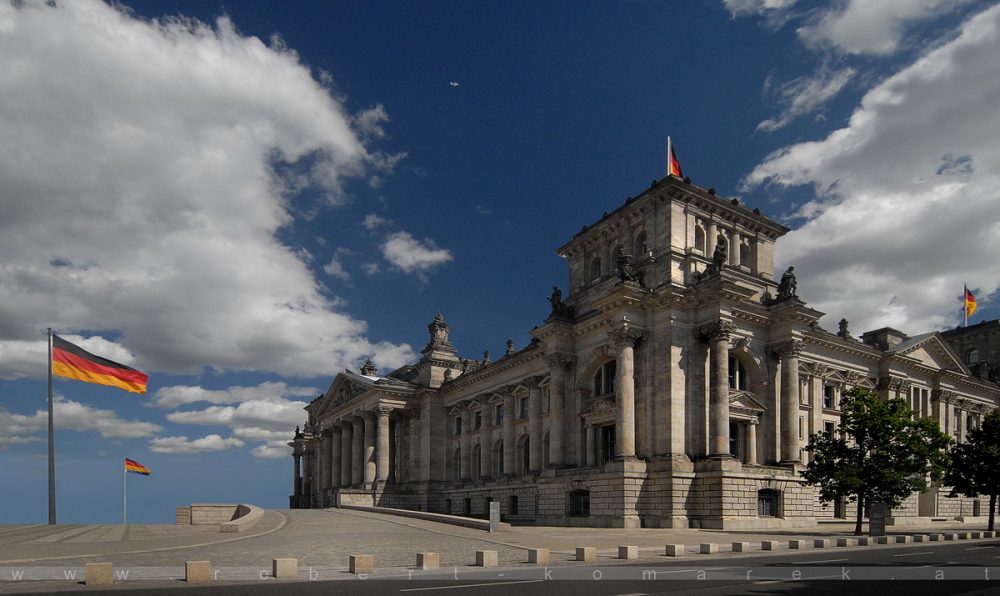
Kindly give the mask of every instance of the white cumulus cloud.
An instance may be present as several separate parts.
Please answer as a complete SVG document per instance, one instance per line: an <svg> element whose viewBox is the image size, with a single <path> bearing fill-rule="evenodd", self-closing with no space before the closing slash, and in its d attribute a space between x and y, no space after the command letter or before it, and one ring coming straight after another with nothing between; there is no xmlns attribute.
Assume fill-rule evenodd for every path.
<svg viewBox="0 0 1000 596"><path fill-rule="evenodd" d="M150 451L158 453L177 454L193 454L222 451L231 448L244 447L243 441L235 438L224 438L217 434L211 434L206 436L192 440L185 436L158 437L151 440L149 446Z"/></svg>
<svg viewBox="0 0 1000 596"><path fill-rule="evenodd" d="M388 234L382 247L384 260L405 273L423 273L435 267L454 260L449 250L438 248L432 239L418 240L405 230Z"/></svg>
<svg viewBox="0 0 1000 596"><path fill-rule="evenodd" d="M84 432L98 432L102 438L113 438L126 439L150 437L163 430L162 426L154 423L138 420L127 420L120 418L117 413L111 410L97 408L67 399L57 395L53 397L53 418L56 431L69 430ZM29 415L14 413L0 407L0 448L13 444L36 442L40 441L43 434L47 432L48 418L47 409L40 409Z"/></svg>
<svg viewBox="0 0 1000 596"><path fill-rule="evenodd" d="M833 71L823 68L815 75L796 78L781 85L774 93L784 108L781 114L775 118L764 120L758 124L757 130L769 132L782 128L796 118L813 112L819 109L836 96L854 76L856 72L852 67Z"/></svg>
<svg viewBox="0 0 1000 596"><path fill-rule="evenodd" d="M316 77L292 49L241 34L225 16L213 24L181 19L144 20L96 0L49 2L0 3L0 172L0 255L0 354L10 354L44 334L44 325L113 337L150 370L189 374L204 369L259 370L294 376L322 376L384 349L405 364L413 355L409 347L370 342L365 336L366 324L338 310L339 303L315 280L306 253L279 241L278 233L292 222L297 191L310 188L334 205L344 201L346 180L390 173L404 154L384 154L371 145L384 135L385 110L379 105L353 117L322 76ZM10 378L37 371L21 358L0 359L0 377Z"/></svg>
<svg viewBox="0 0 1000 596"><path fill-rule="evenodd" d="M835 319L846 315L854 332L890 325L910 334L953 325L959 322L963 282L983 298L1000 287L1000 189L1000 60L1000 6L994 6L966 20L958 37L934 49L868 91L846 126L821 140L798 143L773 153L744 179L747 187L769 184L777 186L812 185L817 197L796 211L805 222L777 244L779 266L794 264L799 275L799 294Z"/></svg>

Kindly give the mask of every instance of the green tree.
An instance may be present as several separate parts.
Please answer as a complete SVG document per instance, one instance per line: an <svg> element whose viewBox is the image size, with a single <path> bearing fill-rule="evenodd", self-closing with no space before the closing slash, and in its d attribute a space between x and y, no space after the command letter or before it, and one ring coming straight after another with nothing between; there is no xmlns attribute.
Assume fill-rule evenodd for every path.
<svg viewBox="0 0 1000 596"><path fill-rule="evenodd" d="M951 452L951 465L944 477L944 482L958 492L970 497L981 495L988 495L990 499L988 531L994 531L995 506L1000 489L1000 410L995 410L984 418L980 427L971 431L966 442L954 446Z"/></svg>
<svg viewBox="0 0 1000 596"><path fill-rule="evenodd" d="M926 418L915 421L912 410L901 399L881 400L877 395L862 389L851 389L843 395L841 425L836 433L819 433L812 435L806 450L812 455L803 475L808 484L819 486L820 500L826 503L845 498L857 504L855 535L861 535L865 505L879 501L896 508L913 492L926 490L928 477L935 480L941 477L947 467L950 438L941 432L935 420Z"/></svg>

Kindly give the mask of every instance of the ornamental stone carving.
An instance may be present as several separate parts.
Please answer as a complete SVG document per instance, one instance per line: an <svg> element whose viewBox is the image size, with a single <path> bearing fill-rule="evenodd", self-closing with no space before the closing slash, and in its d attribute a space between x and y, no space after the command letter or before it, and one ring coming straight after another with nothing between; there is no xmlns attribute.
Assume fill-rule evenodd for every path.
<svg viewBox="0 0 1000 596"><path fill-rule="evenodd" d="M718 340L728 340L736 330L735 325L731 322L719 320L702 326L698 328L697 332L702 341L706 343L711 343Z"/></svg>
<svg viewBox="0 0 1000 596"><path fill-rule="evenodd" d="M627 316L624 316L620 325L608 333L609 339L616 345L624 343L630 343L633 345L643 338L644 332L640 329L633 327Z"/></svg>
<svg viewBox="0 0 1000 596"><path fill-rule="evenodd" d="M801 340L793 339L792 340L788 340L774 347L773 354L779 359L790 357L797 357L801 355L804 350L804 345Z"/></svg>
<svg viewBox="0 0 1000 596"><path fill-rule="evenodd" d="M552 353L544 356L544 361L552 368L560 366L564 368L567 368L575 362L575 357L568 354L556 353Z"/></svg>

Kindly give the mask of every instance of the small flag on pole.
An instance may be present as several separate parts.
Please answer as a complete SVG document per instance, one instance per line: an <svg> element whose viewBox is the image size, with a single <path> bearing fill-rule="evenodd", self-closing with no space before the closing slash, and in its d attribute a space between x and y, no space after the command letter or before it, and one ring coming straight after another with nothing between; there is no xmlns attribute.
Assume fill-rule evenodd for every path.
<svg viewBox="0 0 1000 596"><path fill-rule="evenodd" d="M965 314L966 318L972 316L975 311L977 307L974 295L966 287L964 291L964 302Z"/></svg>
<svg viewBox="0 0 1000 596"><path fill-rule="evenodd" d="M673 176L680 178L683 177L682 171L673 148L671 139L668 135L667 146L667 174Z"/></svg>
<svg viewBox="0 0 1000 596"><path fill-rule="evenodd" d="M52 339L52 373L59 376L91 383L118 387L134 393L145 394L148 380L147 375L135 369L92 354L58 336L53 334Z"/></svg>
<svg viewBox="0 0 1000 596"><path fill-rule="evenodd" d="M151 475L150 474L150 470L141 464L131 459L125 458L124 463L125 471L139 474L147 476Z"/></svg>

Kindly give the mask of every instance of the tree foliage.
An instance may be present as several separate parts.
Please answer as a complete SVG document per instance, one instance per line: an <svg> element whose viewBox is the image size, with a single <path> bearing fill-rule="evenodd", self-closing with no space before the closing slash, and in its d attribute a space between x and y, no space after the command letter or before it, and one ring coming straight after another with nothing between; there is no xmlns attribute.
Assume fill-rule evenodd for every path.
<svg viewBox="0 0 1000 596"><path fill-rule="evenodd" d="M841 423L836 433L819 433L812 435L806 450L812 455L803 475L808 484L819 486L820 499L825 502L846 499L859 504L855 533L861 534L864 505L879 502L895 508L914 492L926 490L928 477L935 480L942 476L947 467L950 438L941 432L936 421L929 418L915 420L912 410L900 399L882 400L875 394L862 389L852 389L843 394Z"/></svg>
<svg viewBox="0 0 1000 596"><path fill-rule="evenodd" d="M988 531L994 531L995 506L1000 490L1000 410L995 410L984 418L980 427L969 432L966 442L954 446L951 452L951 465L944 477L945 484L952 486L955 491L970 497L985 495L990 497Z"/></svg>

